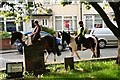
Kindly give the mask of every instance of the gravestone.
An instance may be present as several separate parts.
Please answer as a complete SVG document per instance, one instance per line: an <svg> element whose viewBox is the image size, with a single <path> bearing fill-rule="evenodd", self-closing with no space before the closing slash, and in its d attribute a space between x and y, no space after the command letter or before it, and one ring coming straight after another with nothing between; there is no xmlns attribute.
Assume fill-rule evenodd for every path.
<svg viewBox="0 0 120 80"><path fill-rule="evenodd" d="M36 43L36 44L29 46L24 46L23 48L24 52L23 50L24 54L23 52L24 56L24 63L25 71L32 72L34 72L36 74L42 74L45 69L44 56L43 48L40 44Z"/></svg>
<svg viewBox="0 0 120 80"><path fill-rule="evenodd" d="M69 66L70 70L74 70L74 58L72 57L67 57L63 59L65 60L64 61L65 68L67 71Z"/></svg>

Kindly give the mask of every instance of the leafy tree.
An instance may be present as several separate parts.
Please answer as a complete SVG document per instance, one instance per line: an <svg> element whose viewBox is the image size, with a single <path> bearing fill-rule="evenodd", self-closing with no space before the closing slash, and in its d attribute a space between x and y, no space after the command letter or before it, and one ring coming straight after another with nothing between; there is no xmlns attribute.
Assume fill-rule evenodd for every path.
<svg viewBox="0 0 120 80"><path fill-rule="evenodd" d="M89 4L93 6L91 7L95 7L94 8L100 15L109 29L110 29L117 38L118 40L118 52L117 61L116 61L119 65L120 63L120 0L106 0L110 6L113 10L114 11L115 19L114 18L115 22L116 20L117 26L113 24L103 9L104 8L100 8L102 7L97 3L100 1L104 1L102 0L84 0L84 2L81 2L85 4L86 4L86 8L89 9L90 9L90 8ZM64 1L64 0L60 3L64 5L62 6L69 5L64 3L68 3L66 2L65 1L68 1L70 0L66 0ZM93 1L91 2L89 2L89 1ZM87 3L86 1L87 1L88 1Z"/></svg>
<svg viewBox="0 0 120 80"><path fill-rule="evenodd" d="M51 9L49 9L43 6L42 3L39 2L37 3L30 1L32 2L25 3L26 0L19 0L19 2L17 3L12 3L8 1L4 0L0 0L0 3L4 9L5 10L0 10L0 15L2 15L4 17L14 17L16 20L15 24L16 23L23 21L26 21L33 16L30 15L33 14L34 14L38 12L41 13L43 13L44 10L44 13L50 13L51 11Z"/></svg>

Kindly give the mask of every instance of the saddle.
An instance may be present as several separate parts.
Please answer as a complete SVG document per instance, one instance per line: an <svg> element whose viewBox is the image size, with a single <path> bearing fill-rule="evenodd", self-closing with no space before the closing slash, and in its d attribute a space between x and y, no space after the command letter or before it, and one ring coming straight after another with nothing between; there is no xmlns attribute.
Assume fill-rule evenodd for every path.
<svg viewBox="0 0 120 80"><path fill-rule="evenodd" d="M24 35L23 33L22 39L23 43L24 41L27 46L33 45L32 38L31 36L30 38L30 34ZM42 40L40 39L42 38L38 38L38 41Z"/></svg>

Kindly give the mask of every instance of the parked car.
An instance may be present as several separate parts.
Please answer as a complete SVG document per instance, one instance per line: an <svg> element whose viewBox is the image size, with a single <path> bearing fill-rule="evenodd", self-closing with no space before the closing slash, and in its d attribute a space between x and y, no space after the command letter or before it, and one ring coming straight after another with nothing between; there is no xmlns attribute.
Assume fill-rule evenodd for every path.
<svg viewBox="0 0 120 80"><path fill-rule="evenodd" d="M62 45L61 43L61 39L57 37L56 36L56 41L58 45L58 49L61 51L65 49L66 48L66 44ZM16 40L16 43L15 43L17 47L17 49L21 54L22 52L22 43L18 40ZM43 37L47 35L53 36L47 32L43 31L40 32L41 37ZM26 35L31 33L33 32L21 32Z"/></svg>
<svg viewBox="0 0 120 80"><path fill-rule="evenodd" d="M88 36L96 36L98 38L99 42L99 47L102 48L103 48L107 45L117 45L117 41L118 41L116 36L114 36L114 35L110 29L108 28L92 28L94 29L89 29L86 34L85 36L87 37Z"/></svg>
<svg viewBox="0 0 120 80"><path fill-rule="evenodd" d="M16 27L7 27L7 31L9 32L16 31Z"/></svg>

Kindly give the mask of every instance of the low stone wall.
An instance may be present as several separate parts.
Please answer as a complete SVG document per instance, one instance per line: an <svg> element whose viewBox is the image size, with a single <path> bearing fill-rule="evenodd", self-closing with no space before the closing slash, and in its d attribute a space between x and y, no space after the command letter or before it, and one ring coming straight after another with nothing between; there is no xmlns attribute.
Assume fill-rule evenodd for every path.
<svg viewBox="0 0 120 80"><path fill-rule="evenodd" d="M8 49L15 49L17 47L15 46L10 44L10 38L6 38L4 39L0 39L0 44L1 44L0 48L1 50Z"/></svg>

